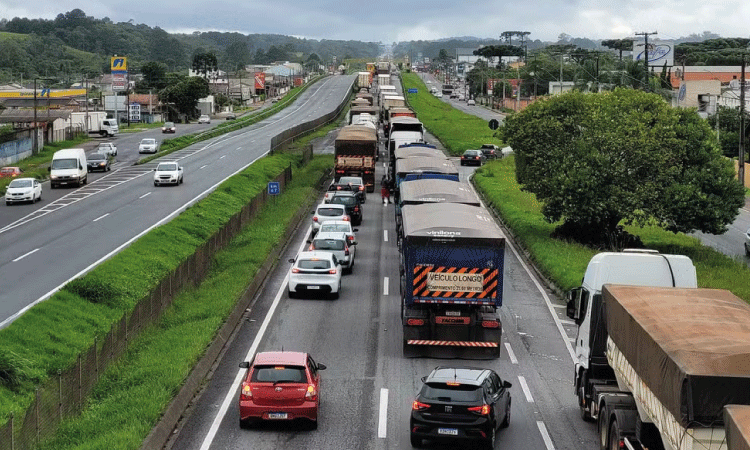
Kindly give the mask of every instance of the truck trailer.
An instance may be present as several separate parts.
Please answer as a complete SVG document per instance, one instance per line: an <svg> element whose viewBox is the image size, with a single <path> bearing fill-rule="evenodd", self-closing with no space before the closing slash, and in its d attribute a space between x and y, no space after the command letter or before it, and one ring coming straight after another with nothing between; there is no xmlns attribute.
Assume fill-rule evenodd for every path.
<svg viewBox="0 0 750 450"><path fill-rule="evenodd" d="M724 407L728 404L750 405L750 305L728 291L711 289L628 286L606 284L602 292L608 335L606 346L606 359L614 374L616 384L596 391L594 410L597 416L600 442L607 443L606 449L618 449L727 450L723 416Z"/></svg>
<svg viewBox="0 0 750 450"><path fill-rule="evenodd" d="M389 163L388 172L389 176L392 180L396 179L395 171L396 167L396 160L414 157L428 157L448 160L448 157L443 152L439 150L433 145L423 141L400 145L393 153L389 155Z"/></svg>
<svg viewBox="0 0 750 450"><path fill-rule="evenodd" d="M750 450L750 406L742 405L727 405L724 409L724 416L725 430L728 450Z"/></svg>
<svg viewBox="0 0 750 450"><path fill-rule="evenodd" d="M367 192L374 192L375 180L375 163L377 152L377 132L375 128L359 125L348 125L341 129L335 141L335 163L334 172L336 181L343 176L358 176L363 178Z"/></svg>
<svg viewBox="0 0 750 450"><path fill-rule="evenodd" d="M463 204L443 203L416 204L402 207L403 235L399 237L401 254L400 281L404 356L466 357L471 356L490 359L499 357L502 328L497 308L502 306L505 237L491 216L482 208Z"/></svg>
<svg viewBox="0 0 750 450"><path fill-rule="evenodd" d="M358 72L357 84L359 88L364 88L368 90L368 92L371 87L372 83L372 73L364 71L362 72Z"/></svg>
<svg viewBox="0 0 750 450"><path fill-rule="evenodd" d="M465 183L438 179L422 179L403 182L400 187L400 193L398 201L395 205L395 218L397 235L401 235L401 228L402 224L401 209L406 205L415 205L429 203L455 203L471 205L477 207L481 206L479 199L469 185Z"/></svg>

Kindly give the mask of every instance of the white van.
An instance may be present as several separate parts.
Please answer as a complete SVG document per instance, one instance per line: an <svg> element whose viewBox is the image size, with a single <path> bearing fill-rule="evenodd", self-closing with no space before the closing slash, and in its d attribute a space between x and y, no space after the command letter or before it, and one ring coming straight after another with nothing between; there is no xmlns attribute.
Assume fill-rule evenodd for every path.
<svg viewBox="0 0 750 450"><path fill-rule="evenodd" d="M84 149L80 148L58 150L54 153L51 165L49 169L50 175L51 188L55 188L62 185L73 185L80 186L87 183L87 161Z"/></svg>

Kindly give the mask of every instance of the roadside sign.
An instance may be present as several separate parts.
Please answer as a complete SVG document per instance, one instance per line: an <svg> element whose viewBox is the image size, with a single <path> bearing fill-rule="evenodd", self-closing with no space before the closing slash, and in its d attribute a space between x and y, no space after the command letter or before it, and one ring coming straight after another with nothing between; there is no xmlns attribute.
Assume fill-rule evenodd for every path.
<svg viewBox="0 0 750 450"><path fill-rule="evenodd" d="M279 195L280 193L280 183L278 182L269 182L268 185L268 194L271 195Z"/></svg>
<svg viewBox="0 0 750 450"><path fill-rule="evenodd" d="M140 122L141 120L141 105L138 103L131 103L129 106L129 113L130 119L129 117L130 122Z"/></svg>
<svg viewBox="0 0 750 450"><path fill-rule="evenodd" d="M418 89L416 88L409 88L407 93L414 94L418 93Z"/></svg>
<svg viewBox="0 0 750 450"><path fill-rule="evenodd" d="M499 123L497 119L491 119L488 124L490 129L494 130L498 129L499 125Z"/></svg>

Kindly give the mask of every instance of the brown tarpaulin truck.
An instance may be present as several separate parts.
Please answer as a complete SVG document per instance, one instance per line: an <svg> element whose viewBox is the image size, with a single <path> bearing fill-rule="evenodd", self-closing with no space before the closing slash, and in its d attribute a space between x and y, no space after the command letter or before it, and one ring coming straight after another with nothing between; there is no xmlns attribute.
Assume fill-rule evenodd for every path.
<svg viewBox="0 0 750 450"><path fill-rule="evenodd" d="M358 176L362 178L368 192L374 192L375 180L375 163L378 147L376 129L359 125L350 125L342 128L335 141L335 180L343 176Z"/></svg>

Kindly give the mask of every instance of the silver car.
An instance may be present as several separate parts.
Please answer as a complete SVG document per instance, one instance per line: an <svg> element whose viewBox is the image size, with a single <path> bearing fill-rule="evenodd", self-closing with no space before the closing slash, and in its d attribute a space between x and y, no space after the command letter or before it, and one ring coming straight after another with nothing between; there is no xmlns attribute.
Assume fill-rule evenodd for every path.
<svg viewBox="0 0 750 450"><path fill-rule="evenodd" d="M140 141L139 148L139 153L157 153L158 149L158 145L156 139L150 138L145 138Z"/></svg>
<svg viewBox="0 0 750 450"><path fill-rule="evenodd" d="M327 220L320 226L319 233L337 232L344 233L346 236L349 243L356 241L356 237L355 233L359 231L357 228L353 228L350 221L339 221Z"/></svg>
<svg viewBox="0 0 750 450"><path fill-rule="evenodd" d="M349 217L346 213L346 209L344 205L338 204L319 204L313 213L312 226L312 234L315 235L318 231L322 223L329 220L339 220L350 221Z"/></svg>
<svg viewBox="0 0 750 450"><path fill-rule="evenodd" d="M356 241L349 242L345 233L339 232L319 232L314 239L308 241L310 244L308 251L325 251L333 253L346 272L351 273L353 268L356 251Z"/></svg>

